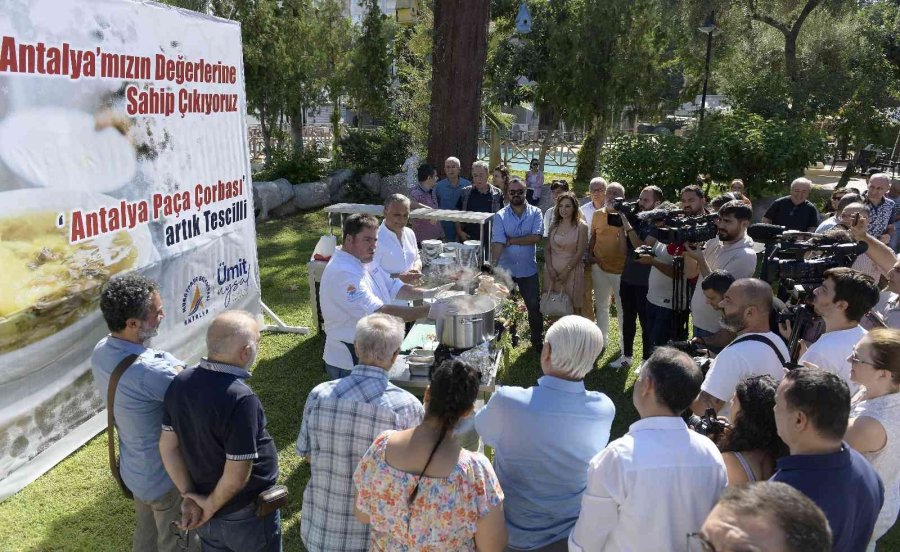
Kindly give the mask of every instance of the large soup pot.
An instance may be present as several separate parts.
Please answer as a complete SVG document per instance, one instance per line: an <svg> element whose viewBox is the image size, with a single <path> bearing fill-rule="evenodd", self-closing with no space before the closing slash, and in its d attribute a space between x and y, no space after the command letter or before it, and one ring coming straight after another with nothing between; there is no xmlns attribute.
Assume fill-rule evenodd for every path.
<svg viewBox="0 0 900 552"><path fill-rule="evenodd" d="M436 321L436 327L440 343L451 348L468 349L492 338L494 334L494 321L495 301L488 295L466 295L448 298L447 302L455 307L457 314L447 315Z"/></svg>

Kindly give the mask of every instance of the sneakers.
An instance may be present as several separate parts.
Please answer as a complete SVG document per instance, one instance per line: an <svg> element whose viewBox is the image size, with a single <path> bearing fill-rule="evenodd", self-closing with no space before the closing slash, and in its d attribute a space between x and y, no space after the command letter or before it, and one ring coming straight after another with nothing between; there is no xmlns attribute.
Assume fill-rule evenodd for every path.
<svg viewBox="0 0 900 552"><path fill-rule="evenodd" d="M630 366L632 363L632 357L628 357L623 355L616 360L610 363L609 366L616 369L621 368L625 366Z"/></svg>

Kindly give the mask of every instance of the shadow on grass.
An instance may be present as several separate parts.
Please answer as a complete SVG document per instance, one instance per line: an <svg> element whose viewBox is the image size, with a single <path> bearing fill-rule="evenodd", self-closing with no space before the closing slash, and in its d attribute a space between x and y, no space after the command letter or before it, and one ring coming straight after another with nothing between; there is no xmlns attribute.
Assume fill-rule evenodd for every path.
<svg viewBox="0 0 900 552"><path fill-rule="evenodd" d="M124 497L111 481L111 476L109 481L104 482L105 489L98 493L99 498L86 507L55 519L46 530L44 539L30 552L58 552L80 550L131 550L131 543L134 527L134 510L132 501ZM116 524L106 523L111 519L116 519ZM55 497L42 497L46 500L55 500Z"/></svg>

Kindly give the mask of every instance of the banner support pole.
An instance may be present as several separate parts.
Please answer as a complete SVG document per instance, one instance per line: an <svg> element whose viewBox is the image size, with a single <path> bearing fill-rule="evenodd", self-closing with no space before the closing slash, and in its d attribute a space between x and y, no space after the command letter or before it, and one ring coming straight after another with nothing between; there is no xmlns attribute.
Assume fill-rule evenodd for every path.
<svg viewBox="0 0 900 552"><path fill-rule="evenodd" d="M278 317L265 303L260 300L260 304L265 314L274 320L277 324L267 324L263 327L263 331L269 331L279 333L290 333L304 335L309 334L309 328L301 326L289 326Z"/></svg>

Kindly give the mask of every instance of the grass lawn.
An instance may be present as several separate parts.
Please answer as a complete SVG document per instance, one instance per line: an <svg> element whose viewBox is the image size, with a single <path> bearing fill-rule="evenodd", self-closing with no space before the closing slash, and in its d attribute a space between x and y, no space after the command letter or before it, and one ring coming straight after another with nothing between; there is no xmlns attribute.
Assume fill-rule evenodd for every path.
<svg viewBox="0 0 900 552"><path fill-rule="evenodd" d="M0 504L0 551L67 551L120 552L129 550L134 518L131 502L123 498L108 472L106 438L102 433L24 490ZM303 490L310 475L308 464L299 460L294 451L303 406L310 389L326 379L321 360L324 339L319 335L266 334L263 338L258 362L250 382L264 404L271 434L278 448L282 483L288 485L292 497L290 506L282 512L285 551L304 550L300 536L300 508ZM289 219L263 223L258 228L258 243L262 289L265 301L287 324L314 326L309 299L306 265L318 237L327 231L324 214L304 213ZM593 370L586 380L587 388L603 391L616 403L617 413L612 432L613 439L622 435L637 416L631 403L630 392L634 377L629 368L614 370L605 365L620 354L613 345L599 362L604 368ZM527 352L527 338L510 355L510 362L498 376L500 384L531 386L541 374L536 356ZM894 529L890 543L878 550L900 550L900 537ZM640 345L636 343L635 352L640 355ZM612 316L613 336L617 330Z"/></svg>

